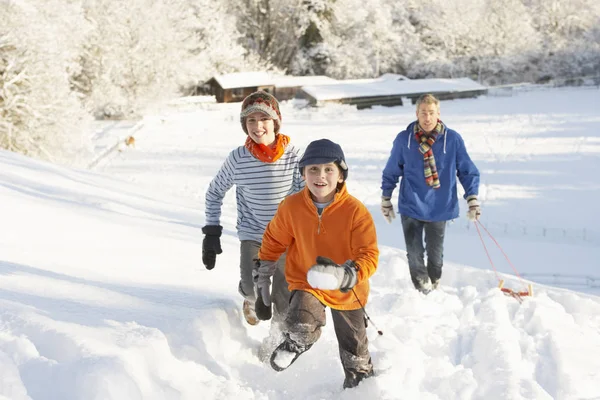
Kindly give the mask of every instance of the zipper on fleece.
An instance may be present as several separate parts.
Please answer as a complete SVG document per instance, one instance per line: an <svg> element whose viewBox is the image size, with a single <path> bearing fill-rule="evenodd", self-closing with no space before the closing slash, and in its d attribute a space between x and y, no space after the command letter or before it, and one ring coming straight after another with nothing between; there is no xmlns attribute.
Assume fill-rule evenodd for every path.
<svg viewBox="0 0 600 400"><path fill-rule="evenodd" d="M320 233L321 223L322 213L325 211L323 210L321 214L318 214L318 227L317 232L318 236Z"/></svg>

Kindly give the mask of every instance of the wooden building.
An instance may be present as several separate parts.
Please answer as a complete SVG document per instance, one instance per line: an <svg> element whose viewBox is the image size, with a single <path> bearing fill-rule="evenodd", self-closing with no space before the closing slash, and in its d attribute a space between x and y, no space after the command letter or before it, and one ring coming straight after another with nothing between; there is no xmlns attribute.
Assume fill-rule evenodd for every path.
<svg viewBox="0 0 600 400"><path fill-rule="evenodd" d="M229 102L241 102L245 97L254 92L260 90L274 94L275 88L272 78L267 72L242 72L215 76L205 83L208 89L208 93L212 94L218 103Z"/></svg>
<svg viewBox="0 0 600 400"><path fill-rule="evenodd" d="M315 85L324 85L338 82L336 80L323 76L280 76L274 75L264 72L242 72L215 76L209 80L204 85L207 93L215 96L216 101L220 103L225 102L240 102L248 95L256 91L261 90L271 93L280 101L287 100L294 98L302 86L310 84Z"/></svg>
<svg viewBox="0 0 600 400"><path fill-rule="evenodd" d="M296 97L297 93L303 86L310 85L325 85L334 84L338 82L337 80L324 76L282 76L273 78L275 89L275 96L279 101L288 100Z"/></svg>
<svg viewBox="0 0 600 400"><path fill-rule="evenodd" d="M423 94L430 93L435 95L441 100L470 97L474 97L487 93L487 88L468 78L444 79L409 79L402 75L394 74L385 74L378 78L372 79L361 79L340 81L324 76L279 76L264 72L240 72L215 76L205 83L206 92L215 96L217 102L240 102L247 96L256 91L261 90L271 93L280 101L288 100L294 98L303 98L313 105L318 105L329 102L356 105L359 109L371 107L375 105L392 106L404 105L406 101L415 103L417 98Z"/></svg>
<svg viewBox="0 0 600 400"><path fill-rule="evenodd" d="M351 80L340 81L336 84L305 86L299 91L298 96L307 99L311 105L319 105L330 102L355 105L358 109L367 108L377 105L390 106L404 105L405 101L410 101L413 105L422 94L430 93L442 100L461 98L476 97L487 93L487 88L468 78L444 79L409 79L399 75L388 74L376 79Z"/></svg>

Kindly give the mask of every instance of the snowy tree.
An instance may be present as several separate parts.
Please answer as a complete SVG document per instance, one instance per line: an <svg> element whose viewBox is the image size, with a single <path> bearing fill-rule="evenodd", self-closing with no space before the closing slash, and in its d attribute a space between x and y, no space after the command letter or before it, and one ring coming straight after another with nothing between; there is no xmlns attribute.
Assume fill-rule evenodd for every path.
<svg viewBox="0 0 600 400"><path fill-rule="evenodd" d="M237 18L237 26L243 36L242 41L245 48L249 51L249 55L255 54L273 66L282 70L290 69L300 49L301 41L297 38L303 38L311 23L310 14L314 12L312 6L313 0L229 0L229 9Z"/></svg>
<svg viewBox="0 0 600 400"><path fill-rule="evenodd" d="M135 115L161 98L175 96L177 92L177 81L180 61L186 57L186 40L190 37L176 24L184 13L184 1L174 0L161 0L157 1L137 0L122 2L111 0L88 0L85 4L85 17L93 27L88 34L80 56L80 73L76 79L84 95L87 108L95 113L97 117L129 117Z"/></svg>
<svg viewBox="0 0 600 400"><path fill-rule="evenodd" d="M75 87L84 95L86 107L95 113L97 117L119 118L130 117L144 112L157 103L189 91L215 73L242 67L248 63L244 55L246 51L238 42L240 35L235 28L235 20L226 13L222 3L209 0L133 0L126 2L115 0L87 0L85 4L85 15L92 27L80 52L79 68L74 75ZM250 65L257 60L250 58Z"/></svg>
<svg viewBox="0 0 600 400"><path fill-rule="evenodd" d="M523 78L527 71L531 71L530 64L537 56L540 43L540 37L533 27L531 18L527 9L520 0L504 0L500 3L496 0L486 0L483 17L476 26L478 31L481 32L479 44L480 50L476 54L477 80L492 84L496 84L515 81Z"/></svg>
<svg viewBox="0 0 600 400"><path fill-rule="evenodd" d="M57 162L75 164L84 163L88 144L84 135L87 118L78 101L71 91L67 70L73 59L78 26L79 5L76 1L64 2L46 1L31 0L18 2L4 1L0 10L0 147L34 157ZM35 30L30 29L31 24L37 26Z"/></svg>
<svg viewBox="0 0 600 400"><path fill-rule="evenodd" d="M306 28L300 37L298 45L298 50L293 58L289 67L289 71L293 74L298 75L322 75L326 73L328 68L332 61L328 50L323 41L323 31L331 21L332 13L332 9L326 0L304 0L302 4L304 11L297 17L303 21L299 24Z"/></svg>
<svg viewBox="0 0 600 400"><path fill-rule="evenodd" d="M224 73L269 68L269 62L260 58L257 54L242 47L243 36L236 27L236 17L228 11L226 4L212 0L196 0L190 2L191 17L187 19L184 29L192 34L186 65L188 80L188 86L204 82L214 75Z"/></svg>
<svg viewBox="0 0 600 400"><path fill-rule="evenodd" d="M331 60L327 73L332 76L339 78L353 78L376 77L385 72L397 72L406 57L414 51L414 36L406 14L402 8L383 0L338 0L332 6L332 17L331 22L323 32L323 43L328 50Z"/></svg>
<svg viewBox="0 0 600 400"><path fill-rule="evenodd" d="M519 0L485 1L463 0L455 0L451 2L435 0L431 3L423 4L415 1L409 6L411 22L415 28L423 47L417 63L411 65L409 76L428 77L451 77L468 76L481 82L490 84L517 81L526 77L531 78L534 69L533 65L539 56L540 35L534 28L529 9Z"/></svg>
<svg viewBox="0 0 600 400"><path fill-rule="evenodd" d="M549 77L569 77L583 75L600 75L600 36L598 32L598 23L600 19L600 4L594 0L574 0L570 1L552 0L529 0L527 4L531 11L534 26L542 38L540 66L542 73Z"/></svg>
<svg viewBox="0 0 600 400"><path fill-rule="evenodd" d="M337 78L369 78L388 72L401 73L412 78L468 76L487 84L600 75L600 2L592 0L443 0L390 2L386 0L130 0L0 0L0 147L56 161L74 160L73 156L86 154L85 123L89 114L105 118L130 118L144 113L155 103L189 93L215 74L253 70L278 70L301 75L324 74Z"/></svg>

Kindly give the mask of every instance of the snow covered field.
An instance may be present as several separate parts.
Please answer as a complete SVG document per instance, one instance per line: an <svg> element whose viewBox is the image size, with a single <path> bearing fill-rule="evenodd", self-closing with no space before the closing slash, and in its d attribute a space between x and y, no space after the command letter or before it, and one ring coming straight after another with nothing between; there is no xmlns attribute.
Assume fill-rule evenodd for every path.
<svg viewBox="0 0 600 400"><path fill-rule="evenodd" d="M0 151L0 219L2 226L0 242L0 399L333 399L600 399L600 274L597 269L600 252L600 180L595 173L600 164L600 89L589 88L530 91L503 97L488 97L442 102L442 120L463 135L467 148L482 174L482 221L522 275L534 281L535 296L520 303L497 290L498 281L473 225L468 225L463 214L448 227L441 289L425 297L411 287L399 220L389 226L379 214L380 176L396 133L415 118L412 106L357 111L353 107L298 108L291 102L282 105L283 129L300 147L325 136L343 145L350 170L348 189L371 209L377 225L381 254L367 311L384 336L369 328L373 361L378 375L352 390L342 391L343 376L332 326L328 324L320 340L288 370L277 374L260 358L269 345L269 323L248 327L241 316L241 298L237 292L239 249L234 227L236 216L233 190L225 200L223 250L213 271L204 270L201 261L204 191L227 154L246 139L239 124L239 104L178 104L146 118L135 146L102 160L92 171L71 170ZM495 266L510 288L524 288L492 241L486 241ZM116 124L96 135L98 153L125 133Z"/></svg>

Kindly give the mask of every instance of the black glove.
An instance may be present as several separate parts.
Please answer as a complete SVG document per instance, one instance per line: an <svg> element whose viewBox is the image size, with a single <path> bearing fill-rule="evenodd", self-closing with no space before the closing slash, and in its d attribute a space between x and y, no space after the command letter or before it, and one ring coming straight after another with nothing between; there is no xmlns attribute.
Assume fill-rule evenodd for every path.
<svg viewBox="0 0 600 400"><path fill-rule="evenodd" d="M222 226L218 225L209 225L202 228L202 232L206 235L203 240L202 251L202 259L204 266L205 264L206 269L210 270L214 268L216 261L216 255L222 253L220 241L220 237L222 232Z"/></svg>
<svg viewBox="0 0 600 400"><path fill-rule="evenodd" d="M270 320L272 316L272 310L271 305L267 306L264 301L262 296L263 296L261 292L258 292L257 297L255 303L255 312L258 319L263 321Z"/></svg>

